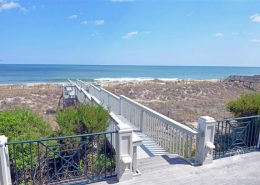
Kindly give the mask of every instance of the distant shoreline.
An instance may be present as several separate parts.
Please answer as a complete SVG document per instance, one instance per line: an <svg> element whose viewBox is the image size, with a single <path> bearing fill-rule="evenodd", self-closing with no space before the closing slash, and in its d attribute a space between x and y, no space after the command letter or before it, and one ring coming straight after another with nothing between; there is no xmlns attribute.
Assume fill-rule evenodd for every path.
<svg viewBox="0 0 260 185"><path fill-rule="evenodd" d="M159 80L157 81L172 82L178 81L193 82L197 82L203 81L214 82L220 81L223 79L188 79L170 78L98 78L94 79L89 79L85 81L87 82L92 82L103 83L107 83L112 82L110 83L117 82L137 82L152 81ZM64 81L56 82L47 82L49 81L43 82L22 82L12 83L14 82L6 83L0 83L0 86L13 85L25 85L29 86L36 85L51 84L56 85L54 84L60 85L69 81L65 80ZM82 80L84 81L86 80Z"/></svg>
<svg viewBox="0 0 260 185"><path fill-rule="evenodd" d="M164 66L106 66L84 65L80 66L56 65L0 65L0 84L9 84L40 83L38 82L49 83L61 83L67 81L68 78L73 79L81 79L89 81L99 80L106 81L142 81L156 79L164 81L183 80L219 80L224 79L232 75L250 76L260 74L260 68L236 67L200 67Z"/></svg>
<svg viewBox="0 0 260 185"><path fill-rule="evenodd" d="M5 63L0 63L0 67L2 65L8 65L12 66L21 65L25 65L30 66L28 65L35 66L42 66L46 65L55 66L123 66L130 67L128 66L141 67L220 67L227 68L225 67L232 68L260 68L260 66L222 66L208 65L210 66L204 65L141 65L135 64L137 65L128 64L124 65L120 64L71 64L51 64L53 63L45 64L41 63L37 64L30 63L24 64L15 63L9 64ZM1 59L0 61L1 62Z"/></svg>

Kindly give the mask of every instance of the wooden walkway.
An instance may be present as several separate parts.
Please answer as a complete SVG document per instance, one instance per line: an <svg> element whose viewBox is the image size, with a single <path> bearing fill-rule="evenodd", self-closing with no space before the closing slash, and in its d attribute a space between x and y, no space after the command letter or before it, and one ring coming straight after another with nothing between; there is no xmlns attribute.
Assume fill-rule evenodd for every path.
<svg viewBox="0 0 260 185"><path fill-rule="evenodd" d="M244 154L237 156L219 159L214 161L212 164L196 167L189 165L181 158L177 156L158 156L145 159L139 160L139 167L142 174L141 176L134 177L134 179L129 181L118 183L114 180L99 182L94 185L106 185L110 184L129 185L197 185L239 185L237 184L246 185L260 185L260 152L251 152L253 153Z"/></svg>
<svg viewBox="0 0 260 185"><path fill-rule="evenodd" d="M140 131L139 128L137 128L133 125L127 120L123 117L119 115L117 117L122 121L125 123L126 123L133 129L135 134L142 139L142 145L140 146L138 146L137 158L138 160L140 159L152 157L157 156L165 155L169 154L165 149L160 146L151 138L145 134Z"/></svg>

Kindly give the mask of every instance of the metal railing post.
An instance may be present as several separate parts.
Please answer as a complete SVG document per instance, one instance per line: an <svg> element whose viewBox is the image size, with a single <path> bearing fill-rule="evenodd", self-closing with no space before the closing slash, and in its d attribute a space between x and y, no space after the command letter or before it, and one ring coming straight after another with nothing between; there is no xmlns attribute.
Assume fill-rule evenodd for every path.
<svg viewBox="0 0 260 185"><path fill-rule="evenodd" d="M7 137L2 135L1 137L0 135L0 185L10 185L12 184L11 180L10 167L9 155L8 146L6 145L7 141Z"/></svg>

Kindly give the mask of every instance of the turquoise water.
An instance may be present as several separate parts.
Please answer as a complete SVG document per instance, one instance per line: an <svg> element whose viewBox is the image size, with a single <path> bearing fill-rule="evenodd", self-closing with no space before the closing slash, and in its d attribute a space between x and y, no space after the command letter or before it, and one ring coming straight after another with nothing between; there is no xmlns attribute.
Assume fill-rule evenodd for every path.
<svg viewBox="0 0 260 185"><path fill-rule="evenodd" d="M16 65L0 64L0 83L12 83L35 82L58 82L65 81L69 78L74 79L86 79L109 78L167 78L190 79L222 79L227 77L230 75L253 75L260 74L260 67L211 67L203 66L205 67L183 66L124 66L80 65Z"/></svg>

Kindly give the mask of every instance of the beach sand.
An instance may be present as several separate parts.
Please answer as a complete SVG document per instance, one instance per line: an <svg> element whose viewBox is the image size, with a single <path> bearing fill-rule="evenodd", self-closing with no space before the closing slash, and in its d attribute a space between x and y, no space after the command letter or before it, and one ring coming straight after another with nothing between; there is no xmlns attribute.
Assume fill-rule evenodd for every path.
<svg viewBox="0 0 260 185"><path fill-rule="evenodd" d="M219 119L233 116L226 110L226 103L231 100L235 99L244 93L249 93L256 92L242 84L232 83L226 83L216 80L201 81L199 80L146 80L124 80L104 80L98 81L104 88L118 95L125 95L173 119L192 127L196 127L199 116L206 115ZM0 85L0 110L18 107L26 107L43 116L43 117L49 123L54 130L57 126L55 119L55 111L58 107L61 94L61 84L45 83L33 83L35 84Z"/></svg>
<svg viewBox="0 0 260 185"><path fill-rule="evenodd" d="M101 82L101 86L110 91L118 95L124 95L133 99L175 120L192 127L197 127L197 121L199 117L205 115L210 116L218 120L223 118L232 117L232 115L226 110L226 103L237 98L242 94L255 92L256 90L250 89L242 84L236 83L225 83L218 80L209 80L205 81L201 80L172 80L174 81L166 80L152 80L150 81L115 81L111 82L105 81Z"/></svg>
<svg viewBox="0 0 260 185"><path fill-rule="evenodd" d="M13 109L17 107L23 107L28 108L42 116L49 123L54 130L57 125L55 118L55 112L58 107L59 101L61 94L61 84L53 83L32 83L30 84L5 85L0 85L0 110L7 109Z"/></svg>

